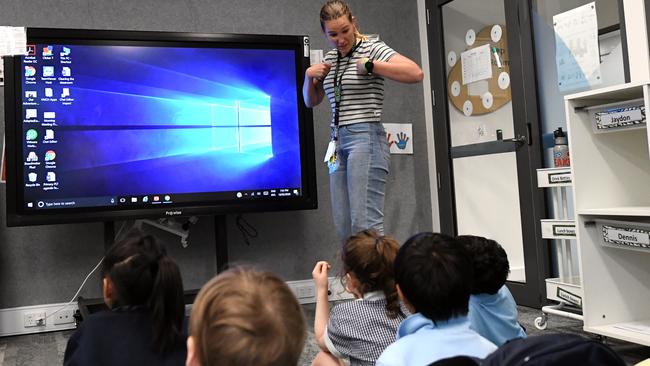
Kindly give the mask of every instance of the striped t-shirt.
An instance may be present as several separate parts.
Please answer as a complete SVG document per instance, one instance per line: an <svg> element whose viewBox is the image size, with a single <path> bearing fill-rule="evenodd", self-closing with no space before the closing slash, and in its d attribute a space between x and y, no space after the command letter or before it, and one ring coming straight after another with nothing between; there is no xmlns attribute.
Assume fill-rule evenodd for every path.
<svg viewBox="0 0 650 366"><path fill-rule="evenodd" d="M357 73L356 65L357 61L365 57L373 61L387 62L396 52L380 40L363 40L351 56L338 59L338 53L336 49L329 51L324 58L325 62L331 64L331 68L324 81L323 86L332 108L332 125L334 125L335 102L334 95L334 82L337 66L340 61L337 80L341 80L341 100L339 108L339 126L362 122L380 122L383 105L384 91L384 78L374 75L361 75Z"/></svg>

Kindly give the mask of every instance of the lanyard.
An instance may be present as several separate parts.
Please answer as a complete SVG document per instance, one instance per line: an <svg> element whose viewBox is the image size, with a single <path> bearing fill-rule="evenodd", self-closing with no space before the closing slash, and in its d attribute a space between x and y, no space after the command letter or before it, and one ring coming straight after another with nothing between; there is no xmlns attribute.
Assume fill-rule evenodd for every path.
<svg viewBox="0 0 650 366"><path fill-rule="evenodd" d="M362 43L362 42L357 43L345 57L347 57L345 64L342 69L341 74L339 78L339 71L341 60L344 56L342 56L340 52L338 52L333 84L334 88L334 99L335 103L334 118L334 129L332 137L332 140L337 140L338 138L339 115L340 105L342 94L342 82L343 76L352 58L354 53Z"/></svg>

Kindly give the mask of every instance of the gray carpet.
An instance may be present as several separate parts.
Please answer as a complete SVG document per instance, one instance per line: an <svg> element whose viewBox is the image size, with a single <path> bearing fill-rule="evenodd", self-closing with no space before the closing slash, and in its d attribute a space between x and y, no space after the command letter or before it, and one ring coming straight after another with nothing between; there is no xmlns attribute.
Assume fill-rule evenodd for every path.
<svg viewBox="0 0 650 366"><path fill-rule="evenodd" d="M0 338L0 366L46 366L62 364L63 357L67 340L73 331L56 332ZM550 315L547 330L541 331L534 327L534 319L542 314L539 310L519 306L520 323L526 328L528 335L533 335L557 333L570 333L591 336L582 331L582 322L562 317ZM624 359L628 365L633 365L642 360L650 358L650 348L615 340L607 339L606 343L616 350ZM298 366L305 366L310 365L319 348L315 343L313 333L313 323L315 304L303 305L309 326L309 335Z"/></svg>

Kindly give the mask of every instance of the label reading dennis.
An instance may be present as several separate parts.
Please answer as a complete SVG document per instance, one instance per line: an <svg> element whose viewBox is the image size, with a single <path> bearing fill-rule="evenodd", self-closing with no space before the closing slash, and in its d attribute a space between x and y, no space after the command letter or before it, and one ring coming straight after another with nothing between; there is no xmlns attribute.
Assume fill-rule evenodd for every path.
<svg viewBox="0 0 650 366"><path fill-rule="evenodd" d="M650 249L650 231L646 230L619 226L603 225L602 232L604 242L624 246L646 249Z"/></svg>

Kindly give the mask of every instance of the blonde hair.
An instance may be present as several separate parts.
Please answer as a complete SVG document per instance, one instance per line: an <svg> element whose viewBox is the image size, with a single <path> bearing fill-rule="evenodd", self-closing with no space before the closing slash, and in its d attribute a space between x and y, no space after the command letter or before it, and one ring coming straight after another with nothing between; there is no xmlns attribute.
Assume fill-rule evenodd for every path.
<svg viewBox="0 0 650 366"><path fill-rule="evenodd" d="M194 338L199 362L202 366L223 365L254 366L276 366L297 365L306 337L305 321L301 306L285 282L274 274L244 267L237 267L218 275L202 287L193 305L190 321L190 335Z"/></svg>
<svg viewBox="0 0 650 366"><path fill-rule="evenodd" d="M337 19L344 16L353 24L353 17L350 9L348 5L344 2L340 0L329 0L323 6L320 11L320 22L322 30L325 31L325 22L332 20ZM359 39L366 40L368 37L359 32L358 28L355 24L355 29L354 33L355 37Z"/></svg>

